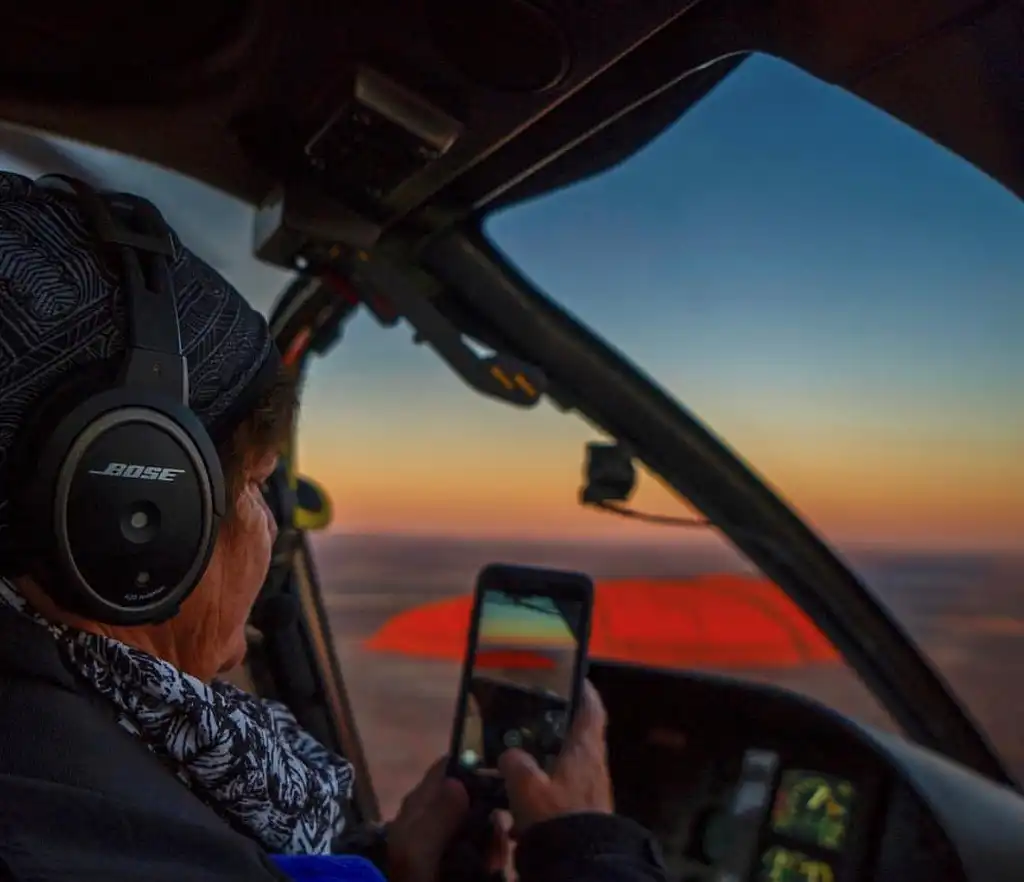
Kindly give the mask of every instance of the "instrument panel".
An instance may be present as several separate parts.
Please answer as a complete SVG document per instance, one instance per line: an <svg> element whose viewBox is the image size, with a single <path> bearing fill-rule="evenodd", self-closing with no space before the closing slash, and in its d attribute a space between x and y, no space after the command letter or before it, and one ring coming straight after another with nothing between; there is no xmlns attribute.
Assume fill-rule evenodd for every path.
<svg viewBox="0 0 1024 882"><path fill-rule="evenodd" d="M716 763L712 758L695 790L669 790L680 781L667 773L670 763L687 762L705 753L679 732L675 732L676 756L664 749L669 730L654 730L653 739L662 745L657 775L665 790L656 798L651 787L643 794L615 779L621 809L646 825L658 836L673 880L715 879L724 882L838 882L857 879L863 865L865 834L877 805L877 784L872 778L786 764L777 750L750 747L743 751L738 766L730 757Z"/></svg>
<svg viewBox="0 0 1024 882"><path fill-rule="evenodd" d="M851 812L856 796L856 787L848 780L805 770L791 770L783 771L776 793L770 817L771 830L776 834L796 839L820 849L839 852L845 843Z"/></svg>
<svg viewBox="0 0 1024 882"><path fill-rule="evenodd" d="M834 862L841 855L848 839L857 796L857 787L847 779L803 769L787 769L780 774L767 824L768 847L762 851L757 875L761 882L836 882Z"/></svg>
<svg viewBox="0 0 1024 882"><path fill-rule="evenodd" d="M929 812L858 734L858 726L840 715L792 693L714 676L653 671L592 661L590 677L603 696L609 715L609 759L619 812L645 825L659 840L670 879L683 882L906 882L908 869L931 882L962 882L966 878L953 850Z"/></svg>

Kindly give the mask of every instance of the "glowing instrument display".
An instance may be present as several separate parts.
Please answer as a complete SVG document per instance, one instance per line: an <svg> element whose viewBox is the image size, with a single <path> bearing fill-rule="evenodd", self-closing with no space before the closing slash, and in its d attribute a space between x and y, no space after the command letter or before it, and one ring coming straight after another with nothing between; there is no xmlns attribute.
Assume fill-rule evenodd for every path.
<svg viewBox="0 0 1024 882"><path fill-rule="evenodd" d="M789 770L783 773L771 813L771 826L773 831L820 847L835 850L841 849L846 838L851 810L855 797L855 790L851 782L839 778L801 770Z"/></svg>
<svg viewBox="0 0 1024 882"><path fill-rule="evenodd" d="M780 846L774 846L766 851L763 856L759 878L760 882L835 882L835 875L829 862Z"/></svg>

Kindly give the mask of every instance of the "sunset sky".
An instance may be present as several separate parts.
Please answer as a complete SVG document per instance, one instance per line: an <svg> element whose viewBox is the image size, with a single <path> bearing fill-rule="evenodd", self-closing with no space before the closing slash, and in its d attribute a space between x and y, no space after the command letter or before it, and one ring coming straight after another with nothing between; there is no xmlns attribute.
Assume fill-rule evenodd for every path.
<svg viewBox="0 0 1024 882"><path fill-rule="evenodd" d="M634 360L729 443L828 537L838 542L945 547L1022 547L1024 543L1024 297L1024 204L967 164L856 99L775 60L753 59L655 143L610 173L494 217L486 225L491 237L531 278ZM584 442L599 437L590 427L547 406L526 413L482 399L464 388L430 352L412 346L407 329L384 331L362 316L350 327L343 344L313 367L304 398L300 467L330 488L339 530L680 540L682 533L617 520L576 506ZM155 198L188 242L265 309L287 277L249 259L250 210L200 185L110 154L72 147L76 157L117 186ZM635 505L664 514L685 511L647 477Z"/></svg>
<svg viewBox="0 0 1024 882"><path fill-rule="evenodd" d="M1024 542L1024 346L1024 300L1019 295L1024 269L1024 204L958 158L860 101L777 61L756 58L644 152L603 176L503 213L488 223L489 234L531 278L631 357L707 423L832 539L931 546L1012 546ZM430 354L409 346L407 334L379 331L367 320L311 376L304 465L337 489L339 511L355 526L447 531L663 537L677 540L680 533L616 520L575 506L584 441L594 436L576 417L546 411L521 413L466 392ZM665 513L677 510L668 495L651 485L635 502Z"/></svg>
<svg viewBox="0 0 1024 882"><path fill-rule="evenodd" d="M496 597L497 592L490 592L485 595L479 628L479 640L482 645L486 643L524 643L536 646L576 646L576 640L566 621L552 604L548 614L532 606L514 605L500 596ZM532 598L532 604L542 603L549 598Z"/></svg>

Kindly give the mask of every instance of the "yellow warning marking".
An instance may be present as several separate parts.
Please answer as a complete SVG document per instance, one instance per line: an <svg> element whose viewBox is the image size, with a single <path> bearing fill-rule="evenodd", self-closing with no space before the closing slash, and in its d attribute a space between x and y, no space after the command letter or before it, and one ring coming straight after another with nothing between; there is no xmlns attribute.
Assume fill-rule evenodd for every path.
<svg viewBox="0 0 1024 882"><path fill-rule="evenodd" d="M502 370L499 367L495 366L489 370L493 377L507 389L511 391L514 387L514 384Z"/></svg>
<svg viewBox="0 0 1024 882"><path fill-rule="evenodd" d="M536 390L522 374L516 374L514 379L516 384L531 397L536 397L537 393Z"/></svg>

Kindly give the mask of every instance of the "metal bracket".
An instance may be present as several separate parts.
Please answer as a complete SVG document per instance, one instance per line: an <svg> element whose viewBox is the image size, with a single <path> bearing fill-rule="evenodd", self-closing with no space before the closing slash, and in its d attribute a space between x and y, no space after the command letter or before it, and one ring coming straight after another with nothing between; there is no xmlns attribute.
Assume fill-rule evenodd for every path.
<svg viewBox="0 0 1024 882"><path fill-rule="evenodd" d="M422 283L392 264L367 252L359 252L351 267L350 280L363 300L375 299L387 301L416 330L417 340L429 346L472 388L484 395L518 407L533 407L540 401L547 388L547 379L540 369L512 356L499 352L488 355L480 355L468 344L458 328L430 302L429 282Z"/></svg>

